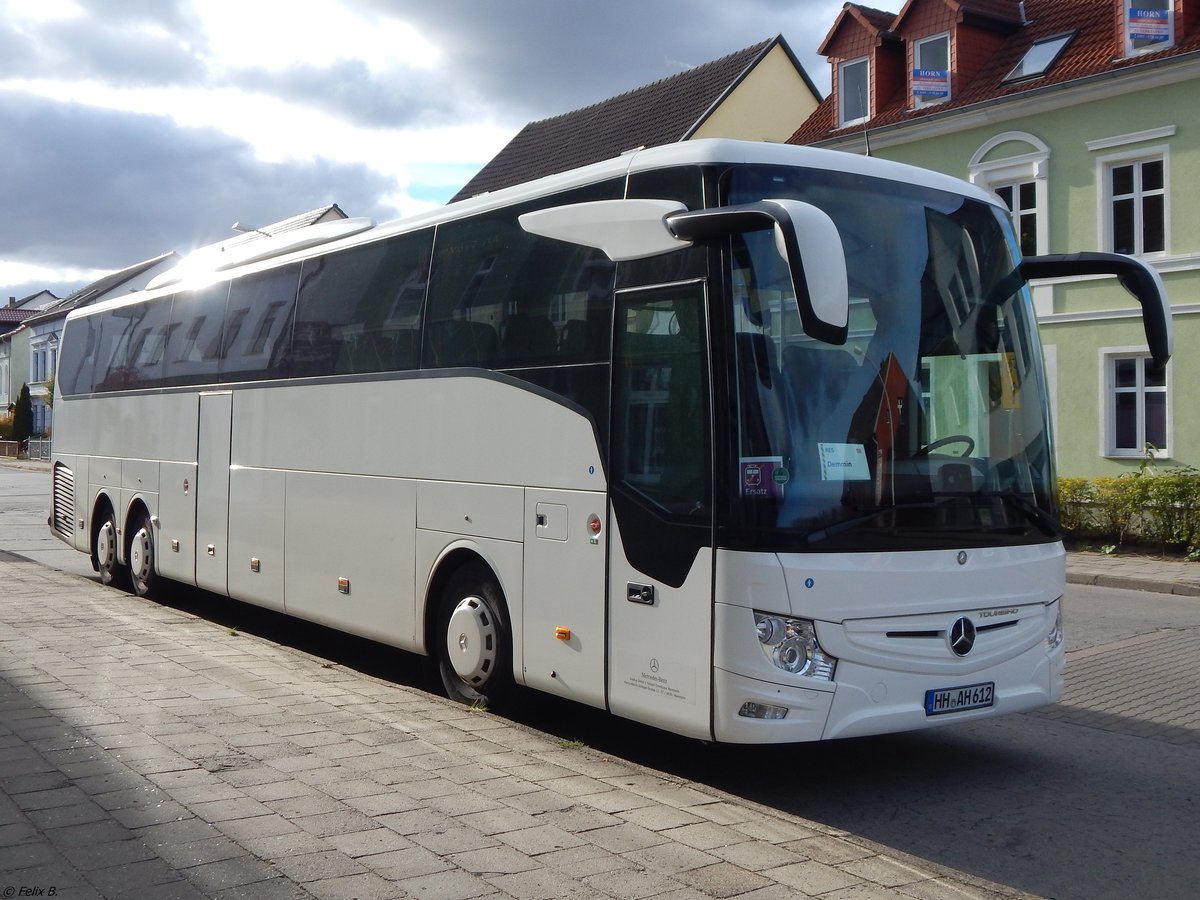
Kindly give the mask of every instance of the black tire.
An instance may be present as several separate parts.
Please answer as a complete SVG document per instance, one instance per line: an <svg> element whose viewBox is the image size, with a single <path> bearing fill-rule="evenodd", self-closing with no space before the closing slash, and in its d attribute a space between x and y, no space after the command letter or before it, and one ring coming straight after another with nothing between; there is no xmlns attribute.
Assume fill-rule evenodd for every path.
<svg viewBox="0 0 1200 900"><path fill-rule="evenodd" d="M509 700L514 689L512 669L512 643L506 607L501 590L490 573L482 565L461 568L452 575L441 597L438 613L435 650L440 677L447 696L464 704L495 709Z"/></svg>
<svg viewBox="0 0 1200 900"><path fill-rule="evenodd" d="M132 535L127 555L130 581L134 593L142 597L152 597L159 582L156 566L156 546L152 524L148 515L142 513L132 527Z"/></svg>
<svg viewBox="0 0 1200 900"><path fill-rule="evenodd" d="M98 573L103 584L125 588L128 583L128 573L126 567L119 562L117 557L120 538L116 522L116 518L110 506L106 505L98 512L99 521L92 538L92 565Z"/></svg>

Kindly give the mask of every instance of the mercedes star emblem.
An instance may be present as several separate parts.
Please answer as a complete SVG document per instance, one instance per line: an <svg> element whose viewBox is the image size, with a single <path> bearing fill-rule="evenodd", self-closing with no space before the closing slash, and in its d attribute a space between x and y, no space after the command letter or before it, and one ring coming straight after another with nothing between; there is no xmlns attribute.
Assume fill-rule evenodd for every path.
<svg viewBox="0 0 1200 900"><path fill-rule="evenodd" d="M969 618L960 617L952 624L949 634L949 642L952 652L961 657L966 656L973 648L976 638L976 628Z"/></svg>

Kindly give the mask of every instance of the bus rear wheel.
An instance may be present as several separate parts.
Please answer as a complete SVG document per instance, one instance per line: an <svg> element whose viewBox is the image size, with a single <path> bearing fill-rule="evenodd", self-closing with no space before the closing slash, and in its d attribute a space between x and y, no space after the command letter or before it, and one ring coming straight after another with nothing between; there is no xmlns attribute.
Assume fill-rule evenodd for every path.
<svg viewBox="0 0 1200 900"><path fill-rule="evenodd" d="M502 593L493 578L473 566L457 571L447 584L439 610L437 657L439 672L447 697L465 704L495 709L508 699L513 689L511 637Z"/></svg>
<svg viewBox="0 0 1200 900"><path fill-rule="evenodd" d="M118 550L119 534L116 523L116 519L111 507L105 506L100 513L100 523L93 534L92 553L93 566L99 574L101 582L106 585L123 586L126 580L126 569L118 560Z"/></svg>
<svg viewBox="0 0 1200 900"><path fill-rule="evenodd" d="M133 527L133 535L128 553L130 578L134 592L140 597L148 597L152 595L158 581L155 557L155 545L152 524L149 517L143 513L138 519Z"/></svg>

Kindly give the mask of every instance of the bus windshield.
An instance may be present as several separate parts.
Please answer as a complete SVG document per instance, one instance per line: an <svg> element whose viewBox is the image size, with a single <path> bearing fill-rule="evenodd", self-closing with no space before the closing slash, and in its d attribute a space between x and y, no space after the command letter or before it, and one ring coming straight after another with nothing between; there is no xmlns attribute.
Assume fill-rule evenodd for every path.
<svg viewBox="0 0 1200 900"><path fill-rule="evenodd" d="M818 206L836 222L845 249L850 291L849 339L840 347L807 338L799 321L786 270L769 231L734 236L729 288L732 305L732 443L728 463L737 481L729 495L726 535L733 546L816 551L941 549L1057 540L1046 384L1030 296L1016 269L1019 254L1004 211L978 200L917 185L824 170L743 166L726 173L723 202L736 205L766 198L793 198Z"/></svg>

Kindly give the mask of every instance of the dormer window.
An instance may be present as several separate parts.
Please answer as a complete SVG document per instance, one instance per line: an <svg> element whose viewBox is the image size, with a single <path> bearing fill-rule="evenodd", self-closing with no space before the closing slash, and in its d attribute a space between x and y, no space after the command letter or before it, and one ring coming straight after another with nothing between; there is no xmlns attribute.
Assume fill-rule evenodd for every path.
<svg viewBox="0 0 1200 900"><path fill-rule="evenodd" d="M840 63L838 67L838 92L839 126L846 126L870 119L870 67L869 58L863 58Z"/></svg>
<svg viewBox="0 0 1200 900"><path fill-rule="evenodd" d="M914 41L913 48L912 94L914 107L918 108L945 102L950 99L950 35L946 33Z"/></svg>
<svg viewBox="0 0 1200 900"><path fill-rule="evenodd" d="M1043 76L1048 72L1077 32L1072 32L1040 40L1031 45L1017 65L1005 77L1004 82L1008 83Z"/></svg>
<svg viewBox="0 0 1200 900"><path fill-rule="evenodd" d="M1125 54L1129 56L1165 49L1173 46L1175 41L1174 30L1173 0L1123 0L1124 10Z"/></svg>

